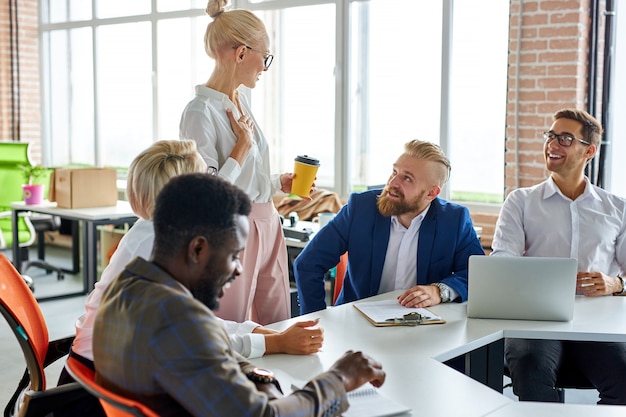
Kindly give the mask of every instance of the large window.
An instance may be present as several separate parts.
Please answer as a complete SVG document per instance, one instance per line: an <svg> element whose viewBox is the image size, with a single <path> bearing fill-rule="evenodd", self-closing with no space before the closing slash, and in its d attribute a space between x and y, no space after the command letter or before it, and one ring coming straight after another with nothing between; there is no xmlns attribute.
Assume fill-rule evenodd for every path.
<svg viewBox="0 0 626 417"><path fill-rule="evenodd" d="M611 116L610 125L608 131L610 137L607 138L610 144L608 148L609 152L607 156L609 181L607 185L608 190L622 197L626 198L626 164L621 160L621 156L626 155L626 120L621 113L626 106L626 79L618 74L623 74L626 69L626 9L626 4L622 3L617 5L615 19L616 40L615 44L616 48L614 55L615 59L615 66L613 71L611 96L612 100L610 112Z"/></svg>
<svg viewBox="0 0 626 417"><path fill-rule="evenodd" d="M158 139L178 139L178 124L183 108L194 95L193 86L207 79L214 63L204 53L203 34L210 17L203 14L204 1L160 0L156 2L157 10L151 11L151 1L102 0L93 3L80 0L42 0L41 19L43 54L44 163L57 166L71 164L102 165L126 168L137 154Z"/></svg>
<svg viewBox="0 0 626 417"><path fill-rule="evenodd" d="M508 36L508 2L499 0L456 1L452 10L450 0L379 0L343 2L319 2L327 4L299 6L297 1L267 0L246 3L244 7L256 10L268 26L276 59L263 87L252 93L254 106L273 149L273 165L283 171L291 170L293 157L299 153L314 154L322 163L318 176L318 185L334 188L345 193L385 182L404 143L411 139L429 140L441 144L451 159L453 172L447 191L452 198L488 202L502 202L504 186L504 146Z"/></svg>
<svg viewBox="0 0 626 417"><path fill-rule="evenodd" d="M267 25L275 61L251 93L254 112L271 146L273 172L292 171L294 156L305 154L321 159L317 185L344 194L385 182L404 143L413 138L440 143L450 158L453 166L451 182L444 190L450 197L483 201L502 201L504 177L504 133L506 93L508 22L508 1L494 0L453 1L449 0L265 0L234 1L234 6L254 10ZM210 18L203 14L204 1L192 0L125 1L93 0L93 11L79 0L42 0L42 33L46 87L44 92L46 156L52 164L84 163L126 167L138 152L156 139L178 138L178 123L182 110L193 95L193 85L206 82L213 64L203 51L203 32Z"/></svg>

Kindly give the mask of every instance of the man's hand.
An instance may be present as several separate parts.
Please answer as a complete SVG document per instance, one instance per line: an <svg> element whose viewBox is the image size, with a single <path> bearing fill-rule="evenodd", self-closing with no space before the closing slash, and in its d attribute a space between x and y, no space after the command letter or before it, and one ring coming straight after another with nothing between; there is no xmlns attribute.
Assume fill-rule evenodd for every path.
<svg viewBox="0 0 626 417"><path fill-rule="evenodd" d="M622 290L622 285L620 280L616 277L606 275L600 272L579 272L577 275L576 293L588 296L596 296L609 295Z"/></svg>
<svg viewBox="0 0 626 417"><path fill-rule="evenodd" d="M261 383L253 382L256 386L258 390L267 394L270 400L273 399L280 398L284 396L273 383Z"/></svg>
<svg viewBox="0 0 626 417"><path fill-rule="evenodd" d="M382 365L377 361L361 352L347 351L343 356L332 365L329 371L334 373L340 377L347 392L351 391L369 382L376 387L382 386L385 380L386 374L382 369Z"/></svg>
<svg viewBox="0 0 626 417"><path fill-rule="evenodd" d="M406 307L413 308L424 308L430 306L436 305L441 303L441 299L439 289L437 286L429 285L423 286L422 284L411 288L400 295L397 298L400 304Z"/></svg>
<svg viewBox="0 0 626 417"><path fill-rule="evenodd" d="M318 352L321 348L324 340L322 328L311 328L318 324L319 320L299 321L282 332L276 333L265 334L266 354L280 353L306 355Z"/></svg>

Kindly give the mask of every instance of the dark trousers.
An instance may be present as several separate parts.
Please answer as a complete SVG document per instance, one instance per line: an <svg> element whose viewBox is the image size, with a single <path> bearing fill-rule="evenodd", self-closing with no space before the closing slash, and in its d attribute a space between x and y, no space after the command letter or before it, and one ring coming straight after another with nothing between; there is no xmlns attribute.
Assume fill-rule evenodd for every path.
<svg viewBox="0 0 626 417"><path fill-rule="evenodd" d="M599 391L600 397L598 404L607 404L626 405L626 343L616 343L542 340L516 339L505 339L505 358L510 372L513 385L513 391L521 401L533 401L558 402L559 398L555 386L558 371L562 368L579 372Z"/></svg>
<svg viewBox="0 0 626 417"><path fill-rule="evenodd" d="M54 411L54 417L76 417L80 416L101 417L107 417L101 405L98 398L94 396L88 396L84 400L74 402L72 405L61 411ZM57 385L63 385L71 383L76 381L69 375L64 366L61 372ZM76 355L71 349L69 355L81 362L93 370L95 370L93 362L77 354Z"/></svg>

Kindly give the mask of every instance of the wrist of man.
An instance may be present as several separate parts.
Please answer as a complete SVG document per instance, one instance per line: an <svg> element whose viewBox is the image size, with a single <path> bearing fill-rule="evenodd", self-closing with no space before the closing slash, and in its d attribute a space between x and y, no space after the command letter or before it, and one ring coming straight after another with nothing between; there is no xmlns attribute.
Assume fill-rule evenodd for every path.
<svg viewBox="0 0 626 417"><path fill-rule="evenodd" d="M450 290L451 290L449 286L445 284L440 282L435 282L437 283L432 283L429 285L435 286L439 289L439 293L441 301L441 303L443 303L451 301L451 294Z"/></svg>
<svg viewBox="0 0 626 417"><path fill-rule="evenodd" d="M626 282L625 278L624 278L619 275L618 274L616 278L617 278L622 288L617 291L612 294L616 296L621 296L626 295Z"/></svg>

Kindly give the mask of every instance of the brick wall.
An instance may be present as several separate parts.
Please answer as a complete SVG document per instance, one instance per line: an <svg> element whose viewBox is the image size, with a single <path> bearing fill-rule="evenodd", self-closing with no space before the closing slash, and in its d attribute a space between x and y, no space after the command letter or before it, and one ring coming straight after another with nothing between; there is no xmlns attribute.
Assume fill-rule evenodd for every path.
<svg viewBox="0 0 626 417"><path fill-rule="evenodd" d="M550 1L512 0L511 5L509 51L509 69L506 132L505 182L506 194L515 188L533 185L544 180L548 174L544 167L542 132L552 124L552 113L563 107L586 108L588 79L587 66L589 54L589 20L590 9L589 0L568 0Z"/></svg>
<svg viewBox="0 0 626 417"><path fill-rule="evenodd" d="M548 177L544 162L542 133L552 124L552 113L563 107L586 108L588 80L590 0L511 0L510 10L509 49L505 161L505 195L515 188L535 185ZM483 227L481 239L484 247L490 248L497 215L473 210L472 217L475 225ZM602 85L600 78L597 85ZM596 74L601 74L601 68Z"/></svg>
<svg viewBox="0 0 626 417"><path fill-rule="evenodd" d="M19 71L20 79L19 85L20 97L20 118L19 125L21 141L32 143L31 154L35 162L41 162L41 138L39 57L38 22L38 0L17 0L18 19L17 23L19 38ZM0 140L7 141L16 139L13 134L13 126L11 118L11 99L12 95L11 84L10 41L10 17L9 0L0 0Z"/></svg>

